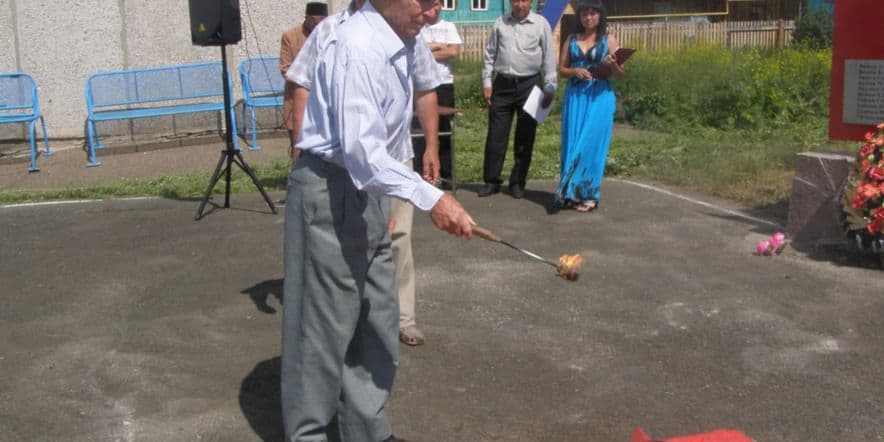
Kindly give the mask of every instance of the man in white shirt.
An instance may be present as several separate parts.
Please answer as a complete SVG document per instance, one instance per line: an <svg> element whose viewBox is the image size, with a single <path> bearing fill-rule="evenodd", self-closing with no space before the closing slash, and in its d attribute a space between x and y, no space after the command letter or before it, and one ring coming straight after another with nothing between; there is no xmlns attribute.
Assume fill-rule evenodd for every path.
<svg viewBox="0 0 884 442"><path fill-rule="evenodd" d="M416 346L424 343L425 337L415 324L415 274L411 240L413 220L413 206L406 201L396 198L391 203L392 217L396 220L392 234L393 259L395 265L400 304L400 341L407 345ZM425 133L433 137L428 146L422 145L415 164L428 164L427 169L419 172L431 183L437 182L440 171L437 129L439 121L436 100L436 90L440 82L436 65L427 53L413 58L414 68L415 108L419 120L425 123ZM295 94L295 113L298 117L297 129L299 133L309 92L314 83L315 68L322 47L336 28L364 5L365 0L353 0L348 7L321 23L304 44L304 48L286 74L287 79L296 85ZM397 156L403 158L407 165L412 166L412 159L415 155L411 137L407 137ZM294 147L297 137L293 136L293 159L300 151ZM419 51L429 51L428 47L416 46ZM431 9L425 16L429 18Z"/></svg>
<svg viewBox="0 0 884 442"><path fill-rule="evenodd" d="M437 101L439 106L454 108L454 77L451 70L451 62L458 57L463 42L454 24L441 18L440 14L442 7L441 0L436 0L433 8L428 15L426 24L421 32L420 37L428 46L436 62L436 68L441 83L436 89ZM442 188L450 187L453 169L450 137L442 137L439 141L440 173ZM439 132L447 132L451 130L451 116L439 116ZM420 158L423 148L423 138L415 140L415 158ZM422 164L416 161L415 168L418 173L422 173Z"/></svg>
<svg viewBox="0 0 884 442"><path fill-rule="evenodd" d="M286 200L284 305L281 392L286 441L325 441L325 428L336 414L342 441L372 441L394 440L384 410L398 362L398 307L389 231L389 195L406 200L428 214L438 229L471 239L473 219L454 198L422 179L397 157L409 133L414 91L413 58L420 55L415 38L424 22L423 13L433 5L429 0L372 0L336 29L320 53L298 143L302 153L291 170Z"/></svg>

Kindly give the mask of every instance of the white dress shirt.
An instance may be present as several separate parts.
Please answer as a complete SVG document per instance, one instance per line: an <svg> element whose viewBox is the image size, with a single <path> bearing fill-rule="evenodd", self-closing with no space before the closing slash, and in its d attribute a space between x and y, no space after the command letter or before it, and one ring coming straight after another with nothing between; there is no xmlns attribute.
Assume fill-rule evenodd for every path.
<svg viewBox="0 0 884 442"><path fill-rule="evenodd" d="M414 85L413 69L415 60L421 53L430 54L425 44L413 39L403 42L368 1L360 10L338 26L320 51L298 147L346 169L358 189L408 200L419 209L429 212L444 193L427 182L395 156L410 136Z"/></svg>
<svg viewBox="0 0 884 442"><path fill-rule="evenodd" d="M337 27L353 15L349 6L343 10L323 20L311 33L286 73L286 78L308 90L312 90L317 65L322 49L326 47L330 39L334 34ZM417 52L413 58L412 64L414 87L417 91L432 91L442 83L437 70L436 62L426 44L421 44L416 47ZM412 139L409 135L391 154L402 162L410 161L414 156ZM295 144L299 146L299 142Z"/></svg>
<svg viewBox="0 0 884 442"><path fill-rule="evenodd" d="M439 19L435 24L425 24L419 36L425 43L436 43L454 45L462 45L463 41L459 35L454 24L443 19ZM442 84L453 84L454 77L451 71L451 59L444 61L436 62L437 71L440 80Z"/></svg>
<svg viewBox="0 0 884 442"><path fill-rule="evenodd" d="M344 22L352 15L350 5L342 10L320 22L311 33L285 74L286 79L297 84L306 89L312 90L316 64L321 51L340 24ZM425 91L434 90L438 85L443 83L442 79L436 71L436 63L428 47L421 45L425 47L417 48L428 53L416 56L414 69L415 89L419 91Z"/></svg>

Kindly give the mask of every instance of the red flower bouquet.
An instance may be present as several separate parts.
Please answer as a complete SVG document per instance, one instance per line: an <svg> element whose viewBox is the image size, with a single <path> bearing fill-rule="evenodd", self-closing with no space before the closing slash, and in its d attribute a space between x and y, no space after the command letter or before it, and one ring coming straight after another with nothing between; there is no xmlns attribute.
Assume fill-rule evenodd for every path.
<svg viewBox="0 0 884 442"><path fill-rule="evenodd" d="M879 253L884 253L884 122L877 124L875 129L866 134L864 143L858 152L855 167L848 178L843 195L843 205L849 230L855 233L858 241L870 245L872 250Z"/></svg>

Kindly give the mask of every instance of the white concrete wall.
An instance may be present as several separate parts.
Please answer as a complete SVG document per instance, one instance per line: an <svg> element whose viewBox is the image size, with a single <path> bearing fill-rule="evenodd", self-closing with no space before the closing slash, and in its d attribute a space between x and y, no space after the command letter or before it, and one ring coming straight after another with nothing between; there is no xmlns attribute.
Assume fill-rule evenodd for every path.
<svg viewBox="0 0 884 442"><path fill-rule="evenodd" d="M220 47L197 47L190 43L189 0L0 0L0 41L4 42L0 57L0 72L24 71L31 73L38 83L40 100L50 139L83 139L86 116L84 90L87 77L101 71L159 66L221 59ZM242 99L236 67L246 56L278 55L281 32L302 21L306 0L240 0L244 40L227 47L229 70L234 84L233 101ZM219 128L222 123L220 115L165 117L127 122L98 124L101 135L126 135L173 136ZM9 140L24 137L22 125L1 125L0 139ZM279 127L279 112L264 113L265 126Z"/></svg>

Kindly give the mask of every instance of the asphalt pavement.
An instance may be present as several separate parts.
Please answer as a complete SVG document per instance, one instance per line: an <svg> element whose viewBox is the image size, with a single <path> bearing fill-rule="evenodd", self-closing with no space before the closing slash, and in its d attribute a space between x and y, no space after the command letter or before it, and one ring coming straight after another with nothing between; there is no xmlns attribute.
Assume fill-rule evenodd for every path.
<svg viewBox="0 0 884 442"><path fill-rule="evenodd" d="M779 227L723 201L628 181L606 180L601 207L590 214L548 211L553 182L530 182L525 200L503 194L477 199L474 187L464 186L456 194L477 221L508 241L553 260L563 253L580 253L586 260L577 283L557 278L553 269L501 245L478 239L460 240L435 230L426 216L416 215L414 239L419 324L428 336L425 346L402 349L400 367L387 412L399 437L417 441L628 441L637 425L659 438L722 428L738 429L759 441L884 441L884 273L874 268L817 258L790 248L776 257L754 256L754 245ZM234 194L230 208L219 208L217 195L202 221L194 221L198 200L148 199L0 206L0 440L241 441L280 440L279 381L283 216L272 214L258 193ZM0 187L35 188L71 185L89 180L96 182L215 166L221 144L205 144L103 154L101 168L85 168L84 152L74 148L40 160L43 171L27 175L25 163L0 162ZM284 154L284 139L269 140L263 152L244 154L253 163Z"/></svg>

